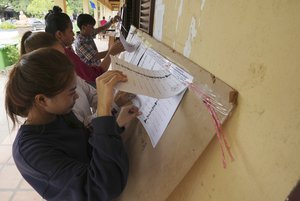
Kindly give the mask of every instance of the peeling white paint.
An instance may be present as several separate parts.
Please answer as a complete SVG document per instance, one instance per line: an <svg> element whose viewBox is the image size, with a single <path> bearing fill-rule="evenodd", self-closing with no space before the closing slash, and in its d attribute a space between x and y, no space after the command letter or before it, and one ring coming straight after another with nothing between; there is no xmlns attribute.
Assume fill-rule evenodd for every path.
<svg viewBox="0 0 300 201"><path fill-rule="evenodd" d="M178 17L180 17L182 15L183 3L184 0L180 0L180 4L178 10Z"/></svg>
<svg viewBox="0 0 300 201"><path fill-rule="evenodd" d="M179 19L182 14L183 4L183 0L180 0L180 4L178 8L178 12L176 26L176 32L178 29L178 25Z"/></svg>
<svg viewBox="0 0 300 201"><path fill-rule="evenodd" d="M200 6L202 12L203 9L205 4L205 0L202 0L201 3L201 8Z"/></svg>
<svg viewBox="0 0 300 201"><path fill-rule="evenodd" d="M163 22L165 9L165 5L161 2L163 1L156 1L155 6L154 22L153 33L153 37L158 40L160 41L162 40L163 32Z"/></svg>
<svg viewBox="0 0 300 201"><path fill-rule="evenodd" d="M192 43L197 34L196 24L196 20L193 16L192 18L190 28L187 41L186 40L185 45L183 53L184 56L189 58L191 52L192 44Z"/></svg>

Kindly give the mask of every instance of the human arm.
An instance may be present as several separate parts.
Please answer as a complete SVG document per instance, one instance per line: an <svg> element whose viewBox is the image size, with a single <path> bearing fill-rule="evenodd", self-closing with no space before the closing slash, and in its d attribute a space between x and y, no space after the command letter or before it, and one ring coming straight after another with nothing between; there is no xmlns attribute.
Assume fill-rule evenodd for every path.
<svg viewBox="0 0 300 201"><path fill-rule="evenodd" d="M75 42L75 47L77 55L78 55L83 62L89 65L95 65L100 66L100 67L104 72L108 70L111 61L110 59L110 55L115 55L125 50L121 42L117 42L113 44L113 45L110 49L106 51L98 52L97 48L93 47L95 46L90 43L88 43L81 38L77 38ZM102 61L101 63L101 59L103 59Z"/></svg>
<svg viewBox="0 0 300 201"><path fill-rule="evenodd" d="M82 78L78 77L77 78L77 83L82 86L81 87L87 97L91 108L93 108L94 111L96 111L97 107L97 102L98 98L96 89L89 84L86 83ZM119 91L114 95L114 99L113 102L118 106L116 107L121 107L132 103L131 101L136 95L131 93L120 91Z"/></svg>
<svg viewBox="0 0 300 201"><path fill-rule="evenodd" d="M92 59L96 59L99 60L101 69L105 72L106 71L107 71L111 63L110 55L114 56L124 51L125 49L123 45L120 41L118 41L114 43L111 48L107 51L100 52L96 53L95 57ZM100 60L103 59L102 61Z"/></svg>
<svg viewBox="0 0 300 201"><path fill-rule="evenodd" d="M124 51L125 50L124 47L120 41L118 41L114 43L112 47L108 50L108 52L102 61L100 65L100 66L105 72L108 69L111 63L111 59L110 56L111 54L113 56L118 54Z"/></svg>
<svg viewBox="0 0 300 201"><path fill-rule="evenodd" d="M78 76L76 78L77 83L76 88L76 93L78 94L79 98L76 100L74 105L72 109L73 112L76 116L86 127L90 127L91 125L91 121L94 117L93 114L96 110L97 106L97 96L96 89L82 79Z"/></svg>
<svg viewBox="0 0 300 201"><path fill-rule="evenodd" d="M76 74L86 81L90 83L95 83L96 78L102 74L103 74L104 71L100 68L96 66L92 66L88 65L81 60L78 55L74 53L71 49L67 48L65 48L65 50L66 54L71 61L72 61L75 66L75 68Z"/></svg>
<svg viewBox="0 0 300 201"><path fill-rule="evenodd" d="M107 55L108 51L107 49L106 51L102 51L97 53L96 56L97 59L101 60L102 59Z"/></svg>
<svg viewBox="0 0 300 201"><path fill-rule="evenodd" d="M116 22L120 21L121 17L120 19L120 16L117 15L112 18L112 19L102 26L97 27L99 28L94 29L94 32L97 33L97 34L106 30L113 24Z"/></svg>
<svg viewBox="0 0 300 201"><path fill-rule="evenodd" d="M92 111L96 111L97 107L97 99L98 101L97 93L96 89L89 84L85 82L82 78L78 77L77 78L77 82L81 87L84 92L84 93L86 96L89 103L89 106L94 110Z"/></svg>
<svg viewBox="0 0 300 201"><path fill-rule="evenodd" d="M79 201L84 200L88 201L99 200L110 200L118 196L122 191L126 184L128 173L128 159L119 132L116 128L116 123L113 117L106 116L104 117L99 117L93 120L93 132L89 141L90 146L87 146L87 132L83 132L83 128L78 128L66 129L63 121L57 122L53 128L49 130L49 126L39 129L31 127L31 131L26 131L26 134L23 133L17 137L13 147L13 154L15 162L19 170L28 183L45 199L50 201L55 200L66 200Z"/></svg>
<svg viewBox="0 0 300 201"><path fill-rule="evenodd" d="M127 77L124 75L119 71L108 71L100 76L96 79L96 83L97 89L98 99L97 116L111 116L111 110L114 94L114 89L113 87L119 82L123 82L127 81Z"/></svg>
<svg viewBox="0 0 300 201"><path fill-rule="evenodd" d="M126 105L131 104L132 104L131 100L135 98L137 96L134 94L122 91L118 91L115 95L114 97L114 101L115 103L119 108Z"/></svg>
<svg viewBox="0 0 300 201"><path fill-rule="evenodd" d="M133 106L132 105L128 107L128 106L123 107L124 105L128 105L132 103L130 101L135 97L135 96L136 95L125 92L120 91L114 95L114 100L112 104L114 106L118 108L122 106L121 111L117 112L119 113L117 120L119 126L122 127L129 121L136 117L135 113L139 111ZM98 101L97 93L95 88L88 84L82 79L79 77L77 77L77 90L80 86L80 89L84 92L78 93L82 96L85 96L88 103L87 107L90 107L95 112L97 108L97 99ZM78 118L78 114L77 116L76 113L77 110L73 111L78 119L82 121L84 125L88 125L90 124L92 119L96 115L85 115L84 119ZM84 106L83 103L79 109L83 110L85 105ZM76 101L76 105L80 98Z"/></svg>
<svg viewBox="0 0 300 201"><path fill-rule="evenodd" d="M133 105L127 105L122 107L116 121L119 127L123 127L133 119L137 117L137 116L141 114L141 113L137 107Z"/></svg>

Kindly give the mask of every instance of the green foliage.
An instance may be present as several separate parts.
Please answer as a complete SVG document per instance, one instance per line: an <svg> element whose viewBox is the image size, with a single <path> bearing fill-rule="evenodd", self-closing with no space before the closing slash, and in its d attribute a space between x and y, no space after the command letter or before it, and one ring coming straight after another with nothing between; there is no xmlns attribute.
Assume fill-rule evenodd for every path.
<svg viewBox="0 0 300 201"><path fill-rule="evenodd" d="M94 9L89 6L89 14L93 16L94 16Z"/></svg>
<svg viewBox="0 0 300 201"><path fill-rule="evenodd" d="M11 5L10 2L12 1L6 0L1 0L0 3L0 8L3 9L4 9Z"/></svg>
<svg viewBox="0 0 300 201"><path fill-rule="evenodd" d="M0 47L0 69L4 68L13 64L17 62L19 58L19 54L18 49L16 46L17 45L5 45Z"/></svg>
<svg viewBox="0 0 300 201"><path fill-rule="evenodd" d="M0 12L4 10L5 8L10 7L11 7L17 12L23 11L26 16L31 16L39 18L43 18L46 13L55 5L54 0L0 0ZM66 0L67 6L67 14L71 17L73 13L74 13L78 14L83 12L83 1L81 0Z"/></svg>
<svg viewBox="0 0 300 201"><path fill-rule="evenodd" d="M31 0L1 0L0 3L0 12L4 12L4 10L8 7L10 7L14 9L14 11L19 12L19 11L23 11L27 12L26 11L27 6Z"/></svg>
<svg viewBox="0 0 300 201"><path fill-rule="evenodd" d="M83 1L81 0L67 0L67 12L70 17L72 17L70 16L74 13L79 14L77 13L82 13L83 11L83 7L82 9L83 3Z"/></svg>
<svg viewBox="0 0 300 201"><path fill-rule="evenodd" d="M12 1L10 0L12 5L12 6L16 12L18 12L23 11L24 13L24 14L28 15L27 12L27 6L30 4L31 0L12 0Z"/></svg>
<svg viewBox="0 0 300 201"><path fill-rule="evenodd" d="M79 30L80 32L80 30L77 25L76 21L74 21L73 23L72 21L73 27L73 32L76 34Z"/></svg>
<svg viewBox="0 0 300 201"><path fill-rule="evenodd" d="M54 1L52 0L32 0L28 6L27 9L27 13L29 13L34 16L39 18L43 18L46 13L53 8L54 4Z"/></svg>
<svg viewBox="0 0 300 201"><path fill-rule="evenodd" d="M4 48L6 48L6 52L8 60L9 65L11 65L17 62L19 58L19 52L17 47L15 46L17 45L11 45L6 47Z"/></svg>
<svg viewBox="0 0 300 201"><path fill-rule="evenodd" d="M5 29L3 30L12 29L16 29L16 26L8 22L2 22L0 25L0 29Z"/></svg>

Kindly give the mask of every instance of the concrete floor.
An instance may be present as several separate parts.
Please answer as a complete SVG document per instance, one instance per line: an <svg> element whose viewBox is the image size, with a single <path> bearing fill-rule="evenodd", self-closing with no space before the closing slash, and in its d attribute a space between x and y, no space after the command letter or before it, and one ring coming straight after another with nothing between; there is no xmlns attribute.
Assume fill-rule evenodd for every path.
<svg viewBox="0 0 300 201"><path fill-rule="evenodd" d="M4 71L3 70L0 74L0 111L1 115L0 116L0 143L7 137L10 132L11 134L11 129L12 125L10 121L8 119L6 115L5 108L5 95L4 97L5 91L5 86L7 79L6 72Z"/></svg>
<svg viewBox="0 0 300 201"><path fill-rule="evenodd" d="M0 108L1 112L0 119L0 201L23 201L28 200L37 201L41 201L43 200L32 188L22 177L18 171L13 160L11 147L15 137L17 129L12 130L12 125L11 121L7 118L4 105L5 97L5 86L7 79L7 72L3 71L0 74L0 89L1 87L0 96Z"/></svg>

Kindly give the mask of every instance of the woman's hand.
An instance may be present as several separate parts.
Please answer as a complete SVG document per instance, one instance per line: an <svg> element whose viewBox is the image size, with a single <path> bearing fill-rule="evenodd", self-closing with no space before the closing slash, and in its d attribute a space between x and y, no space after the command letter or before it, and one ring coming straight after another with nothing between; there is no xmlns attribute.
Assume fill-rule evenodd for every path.
<svg viewBox="0 0 300 201"><path fill-rule="evenodd" d="M107 71L107 68L108 70L110 63L111 65L111 60L110 55L114 55L113 56L118 54L124 51L125 50L124 47L120 41L116 41L108 51L106 55L102 61L100 65L103 71Z"/></svg>
<svg viewBox="0 0 300 201"><path fill-rule="evenodd" d="M114 101L118 107L121 107L128 104L132 104L131 100L136 97L136 95L131 93L120 91L118 91L115 96L114 99Z"/></svg>
<svg viewBox="0 0 300 201"><path fill-rule="evenodd" d="M122 18L118 15L117 15L113 17L111 23L115 23L120 21L121 19Z"/></svg>
<svg viewBox="0 0 300 201"><path fill-rule="evenodd" d="M114 91L114 86L119 82L125 82L127 81L127 77L119 71L109 71L96 78L96 85L98 97L97 112L97 116L108 116L112 115L111 112L111 106L113 101Z"/></svg>
<svg viewBox="0 0 300 201"><path fill-rule="evenodd" d="M133 105L127 105L122 107L120 112L116 120L120 128L121 127L125 126L128 123L133 119L141 114L141 113L137 107Z"/></svg>
<svg viewBox="0 0 300 201"><path fill-rule="evenodd" d="M111 47L108 51L108 55L113 55L113 56L118 54L124 51L125 50L123 45L120 41L116 41Z"/></svg>

